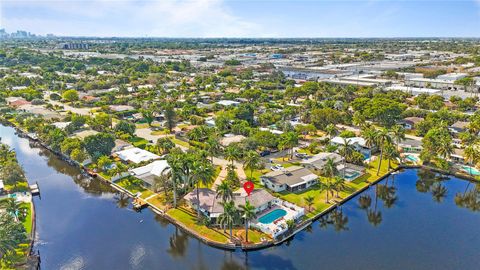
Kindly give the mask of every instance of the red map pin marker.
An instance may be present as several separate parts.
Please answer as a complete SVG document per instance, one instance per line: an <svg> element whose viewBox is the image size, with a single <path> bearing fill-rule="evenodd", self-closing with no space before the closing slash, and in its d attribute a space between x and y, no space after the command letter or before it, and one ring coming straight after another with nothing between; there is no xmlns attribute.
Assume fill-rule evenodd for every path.
<svg viewBox="0 0 480 270"><path fill-rule="evenodd" d="M244 190L246 191L248 196L250 195L250 194L254 189L254 183L250 181L248 181L244 183L243 186Z"/></svg>

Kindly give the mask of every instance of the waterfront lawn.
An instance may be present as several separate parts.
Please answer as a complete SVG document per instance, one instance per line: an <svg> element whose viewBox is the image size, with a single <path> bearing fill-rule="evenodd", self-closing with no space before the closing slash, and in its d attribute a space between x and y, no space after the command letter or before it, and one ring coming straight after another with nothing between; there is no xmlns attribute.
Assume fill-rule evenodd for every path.
<svg viewBox="0 0 480 270"><path fill-rule="evenodd" d="M143 199L145 199L154 194L154 192L148 189L147 189L143 191L140 197Z"/></svg>
<svg viewBox="0 0 480 270"><path fill-rule="evenodd" d="M29 191L28 183L25 181L21 182L18 182L14 185L8 185L6 184L4 188L8 191L13 193L14 192L24 192Z"/></svg>
<svg viewBox="0 0 480 270"><path fill-rule="evenodd" d="M228 233L229 232L225 233L221 230L210 228L200 224L197 224L197 218L196 213L186 208L182 207L175 208L171 209L166 214L173 218L178 222L181 223L201 236L213 241L221 243L229 243L229 237Z"/></svg>
<svg viewBox="0 0 480 270"><path fill-rule="evenodd" d="M25 209L25 213L26 213L25 217L22 222L23 225L28 235L29 234L30 234L32 230L32 214L31 203L21 203L20 207L21 209Z"/></svg>
<svg viewBox="0 0 480 270"><path fill-rule="evenodd" d="M388 161L384 160L381 165L380 173L377 177L376 173L377 171L378 161L371 162L366 170L366 174L350 182L345 182L346 188L338 194L340 198L336 198L336 191L334 196L329 195L329 204L326 203L326 191L322 189L320 185L316 185L304 191L294 193L286 191L274 194L282 199L303 207L306 209L306 218L310 218L325 210L329 207L368 185L369 183L373 182L388 173ZM314 203L311 208L309 213L305 198L309 196L314 197ZM392 169L397 167L398 165L392 162L391 165ZM326 181L326 179L321 176L320 181Z"/></svg>
<svg viewBox="0 0 480 270"><path fill-rule="evenodd" d="M116 182L115 183L124 188L135 194L139 192L143 192L147 190L143 187L143 182L139 179L132 177L127 177L122 179L121 179Z"/></svg>
<svg viewBox="0 0 480 270"><path fill-rule="evenodd" d="M369 163L364 175L358 178L351 182L359 183L360 182L365 182L365 181L370 183L375 181L384 175L388 173L388 160L384 160L382 161L379 173L377 177L378 161L379 163L378 159L375 160ZM392 170L398 167L398 163L391 162L391 168Z"/></svg>
<svg viewBox="0 0 480 270"><path fill-rule="evenodd" d="M209 228L203 225L197 223L197 216L196 212L190 209L183 207L179 207L175 209L170 209L166 214L185 225L200 235L212 241L223 243L230 243L229 229L226 229L225 232L221 229L213 228ZM260 243L262 238L271 239L269 236L259 231L250 229L249 232L249 243ZM243 241L245 240L245 229L242 227L238 228L234 228L232 231L233 236L239 238Z"/></svg>

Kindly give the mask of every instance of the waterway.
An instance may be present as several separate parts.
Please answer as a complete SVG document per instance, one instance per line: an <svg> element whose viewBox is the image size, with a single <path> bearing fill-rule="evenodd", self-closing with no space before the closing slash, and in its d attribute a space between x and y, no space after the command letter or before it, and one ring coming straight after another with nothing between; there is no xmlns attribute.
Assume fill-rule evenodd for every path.
<svg viewBox="0 0 480 270"><path fill-rule="evenodd" d="M79 170L70 166L47 151L31 144L28 140L17 136L13 128L0 126L1 141L14 148L30 182L38 181L41 189L41 198L35 197L37 216L37 240L34 248L40 251L42 269L478 269L480 264L480 186L452 177L444 181L427 171L417 170L406 170L390 177L345 204L337 211L313 223L311 227L295 236L292 240L281 245L263 250L245 253L240 251L232 252L215 249L186 234L148 209L138 212L133 211L129 200L99 181L87 179L81 176Z"/></svg>

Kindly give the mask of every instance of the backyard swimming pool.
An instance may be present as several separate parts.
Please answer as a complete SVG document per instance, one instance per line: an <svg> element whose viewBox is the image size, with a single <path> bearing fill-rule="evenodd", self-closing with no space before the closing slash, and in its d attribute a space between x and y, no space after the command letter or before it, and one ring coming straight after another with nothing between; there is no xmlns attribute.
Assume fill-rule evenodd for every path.
<svg viewBox="0 0 480 270"><path fill-rule="evenodd" d="M467 166L463 166L462 169L466 172L472 175L476 175L474 176L480 175L480 170L479 172L476 168Z"/></svg>
<svg viewBox="0 0 480 270"><path fill-rule="evenodd" d="M258 221L263 224L269 224L278 219L286 215L287 213L285 210L281 209L276 209L259 218Z"/></svg>
<svg viewBox="0 0 480 270"><path fill-rule="evenodd" d="M418 162L418 158L412 155L406 155L405 158L413 162Z"/></svg>

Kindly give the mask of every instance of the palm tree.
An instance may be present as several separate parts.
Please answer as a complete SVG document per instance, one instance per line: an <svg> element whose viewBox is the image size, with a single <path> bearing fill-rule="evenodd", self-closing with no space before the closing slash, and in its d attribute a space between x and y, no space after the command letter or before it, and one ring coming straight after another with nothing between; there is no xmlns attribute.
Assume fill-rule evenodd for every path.
<svg viewBox="0 0 480 270"><path fill-rule="evenodd" d="M334 124L330 124L326 126L325 131L329 137L330 139L334 137L337 133L337 130L335 125Z"/></svg>
<svg viewBox="0 0 480 270"><path fill-rule="evenodd" d="M164 190L165 198L167 198L167 195L168 183L171 177L171 176L170 172L166 172L166 170L165 168L159 176L154 175L154 189L156 193L161 188Z"/></svg>
<svg viewBox="0 0 480 270"><path fill-rule="evenodd" d="M233 166L234 162L234 161L239 160L241 156L241 152L239 147L235 145L230 145L225 148L225 156L226 160L230 161Z"/></svg>
<svg viewBox="0 0 480 270"><path fill-rule="evenodd" d="M347 159L351 158L352 154L353 156L354 150L352 143L351 145L351 140L347 139L348 138L343 138L343 143L339 150L339 152L343 157L343 177L345 177L346 167L346 165Z"/></svg>
<svg viewBox="0 0 480 270"><path fill-rule="evenodd" d="M377 175L379 175L380 170L383 157L383 156L385 145L390 144L392 143L392 139L388 132L389 131L385 129L381 129L376 135L376 143L380 148L380 155L378 167L377 171Z"/></svg>
<svg viewBox="0 0 480 270"><path fill-rule="evenodd" d="M308 210L309 212L311 211L311 207L314 203L314 197L309 195L310 196L306 196L304 200L305 200L305 201L308 206Z"/></svg>
<svg viewBox="0 0 480 270"><path fill-rule="evenodd" d="M17 248L19 244L25 242L27 238L24 226L20 223L15 221L11 215L7 213L2 213L4 214L0 214L0 260L4 255L13 251Z"/></svg>
<svg viewBox="0 0 480 270"><path fill-rule="evenodd" d="M464 156L467 163L475 165L477 162L479 158L479 151L478 151L476 146L474 145L468 145L464 150ZM470 175L472 171L473 170L469 170Z"/></svg>
<svg viewBox="0 0 480 270"><path fill-rule="evenodd" d="M245 204L246 205L240 205L240 211L242 215L244 218L245 222L246 238L246 242L248 242L248 225L249 221L255 218L256 218L256 213L255 209L257 209L247 200Z"/></svg>
<svg viewBox="0 0 480 270"><path fill-rule="evenodd" d="M209 138L206 142L206 149L205 149L211 157L211 161L213 164L213 159L216 155L220 154L221 150L221 146L217 139L215 138Z"/></svg>
<svg viewBox="0 0 480 270"><path fill-rule="evenodd" d="M327 158L325 165L323 169L323 173L326 177L333 178L338 172L338 170L334 160L331 158Z"/></svg>
<svg viewBox="0 0 480 270"><path fill-rule="evenodd" d="M362 131L361 136L364 138L366 146L371 149L372 148L375 146L376 146L377 140L376 141L377 135L377 131L373 128L367 128L363 130Z"/></svg>
<svg viewBox="0 0 480 270"><path fill-rule="evenodd" d="M216 194L216 198L217 198L221 197L223 202L227 202L233 200L233 192L228 182L227 181L223 181L220 185L217 186Z"/></svg>
<svg viewBox="0 0 480 270"><path fill-rule="evenodd" d="M334 183L330 180L332 179L326 179L326 181L322 183L323 188L326 192L326 203L329 203L329 194L330 192L333 197L333 195Z"/></svg>
<svg viewBox="0 0 480 270"><path fill-rule="evenodd" d="M233 231L232 233L233 226L238 220L239 216L238 212L233 201L227 201L229 202L224 202L220 204L224 207L224 212L219 216L218 220L219 224L223 227L225 232L225 227L229 226L230 234L230 239L232 242L233 238Z"/></svg>
<svg viewBox="0 0 480 270"><path fill-rule="evenodd" d="M250 178L253 179L253 171L259 167L261 161L260 156L256 151L248 151L244 158L243 168L246 169L250 170Z"/></svg>
<svg viewBox="0 0 480 270"><path fill-rule="evenodd" d="M336 192L336 197L339 198L339 192L343 191L346 187L345 179L341 177L338 176L334 178L334 189Z"/></svg>
<svg viewBox="0 0 480 270"><path fill-rule="evenodd" d="M453 152L453 145L452 145L450 140L446 139L441 139L438 145L437 152L440 156L444 158L445 160L449 158Z"/></svg>
<svg viewBox="0 0 480 270"><path fill-rule="evenodd" d="M199 194L200 184L203 184L205 186L209 185L213 180L215 173L214 169L211 163L202 161L196 161L198 162L194 162L194 169L193 176L195 184L196 182L197 188L196 187L197 191L196 193L198 206L197 204L197 217L199 221L200 219L201 214L200 209L200 201Z"/></svg>
<svg viewBox="0 0 480 270"><path fill-rule="evenodd" d="M15 200L16 199L10 198L8 198L0 202L4 207L7 212L14 215L15 219L18 220L18 213L20 210L20 203Z"/></svg>
<svg viewBox="0 0 480 270"><path fill-rule="evenodd" d="M387 144L385 147L384 152L385 159L389 160L388 161L388 170L392 169L391 168L391 161L396 159L400 157L400 155L397 149L391 144Z"/></svg>
<svg viewBox="0 0 480 270"><path fill-rule="evenodd" d="M400 125L394 125L392 128L391 133L392 131L392 136L396 143L396 147L397 149L399 148L399 144L406 138L405 135L405 129Z"/></svg>

